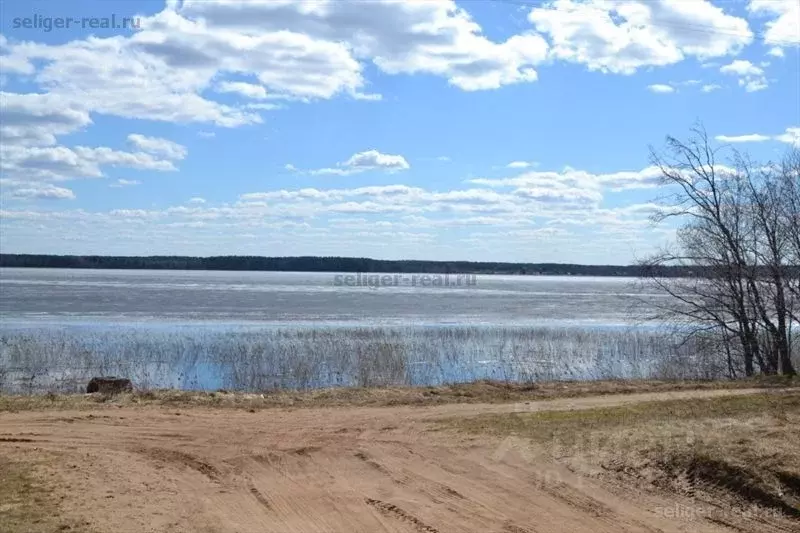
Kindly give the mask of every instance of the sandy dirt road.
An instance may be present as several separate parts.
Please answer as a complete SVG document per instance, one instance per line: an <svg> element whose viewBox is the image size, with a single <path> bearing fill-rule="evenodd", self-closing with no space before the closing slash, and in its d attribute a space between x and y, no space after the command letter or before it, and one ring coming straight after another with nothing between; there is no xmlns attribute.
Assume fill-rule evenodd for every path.
<svg viewBox="0 0 800 533"><path fill-rule="evenodd" d="M29 462L47 456L47 466L58 483L64 515L88 520L90 531L110 532L289 533L355 532L434 533L477 532L517 533L728 532L728 527L707 521L671 517L662 510L690 504L676 497L637 494L632 489L577 475L545 455L535 459L505 448L497 438L464 435L441 428L437 418L519 410L578 409L664 399L749 394L752 390L642 394L557 400L518 405L450 405L422 407L242 410L152 407L0 414L0 455Z"/></svg>

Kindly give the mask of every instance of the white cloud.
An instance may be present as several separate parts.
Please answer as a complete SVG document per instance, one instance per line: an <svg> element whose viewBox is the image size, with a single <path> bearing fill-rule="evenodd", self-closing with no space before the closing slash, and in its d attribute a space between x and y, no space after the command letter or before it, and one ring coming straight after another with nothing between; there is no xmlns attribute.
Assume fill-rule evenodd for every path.
<svg viewBox="0 0 800 533"><path fill-rule="evenodd" d="M719 135L714 138L718 141L728 143L739 143L758 142L762 142L770 140L769 136L758 134L749 134L747 135L731 136L723 135Z"/></svg>
<svg viewBox="0 0 800 533"><path fill-rule="evenodd" d="M535 200L546 203L553 202L559 202L585 204L598 204L602 199L602 194L596 190L569 188L535 187L522 187L514 190L513 194L523 199L530 200Z"/></svg>
<svg viewBox="0 0 800 533"><path fill-rule="evenodd" d="M149 137L138 134L130 134L127 139L132 145L141 150L148 153L157 154L172 160L180 160L185 158L187 154L187 150L185 146L166 139L154 137Z"/></svg>
<svg viewBox="0 0 800 533"><path fill-rule="evenodd" d="M362 168L366 169L379 168L390 170L407 170L410 166L402 155L393 155L383 154L375 150L371 150L355 154L343 164L349 168Z"/></svg>
<svg viewBox="0 0 800 533"><path fill-rule="evenodd" d="M205 204L206 200L204 198L198 197L191 197L186 203L198 205Z"/></svg>
<svg viewBox="0 0 800 533"><path fill-rule="evenodd" d="M110 211L7 209L0 214L4 222L0 227L5 245L16 251L34 251L43 245L53 253L87 253L85 249L69 247L75 238L102 248L105 253L167 253L165 242L169 244L169 253L201 254L211 246L221 254L263 254L263 246L279 246L281 242L289 246L286 253L297 255L319 254L338 255L356 253L374 255L363 248L352 249L353 243L370 245L375 238L384 244L391 242L392 253L406 256L437 253L436 242L458 243L452 251L458 258L470 257L469 238L485 243L505 242L512 251L534 241L548 249L559 249L558 260L569 261L572 253L586 253L588 243L600 253L625 253L631 241L649 244L646 221L651 209L646 204L605 209L601 205L605 191L632 186L650 186L653 170L599 174L568 168L560 172L529 172L501 180L477 180L465 189L436 190L401 184L329 189L308 188L271 190L242 194L236 202L217 205L196 201L161 209L115 209ZM478 227L484 232L462 233Z"/></svg>
<svg viewBox="0 0 800 533"><path fill-rule="evenodd" d="M5 74L17 74L28 75L35 72L35 67L25 56L9 54L10 46L9 41L4 35L0 34L0 58L2 61L3 70Z"/></svg>
<svg viewBox="0 0 800 533"><path fill-rule="evenodd" d="M78 146L71 148L61 146L23 147L10 146L2 148L0 166L6 176L10 178L32 181L52 180L57 181L85 178L98 178L104 175L100 167L104 166L132 168L141 170L172 171L178 170L171 161L158 159L150 154L142 152L128 152L118 151L105 147L90 147Z"/></svg>
<svg viewBox="0 0 800 533"><path fill-rule="evenodd" d="M150 153L140 152L126 152L114 150L107 147L90 147L76 146L71 149L81 158L100 166L106 165L114 167L124 167L142 170L171 171L177 170L172 161L159 159Z"/></svg>
<svg viewBox="0 0 800 533"><path fill-rule="evenodd" d="M531 171L512 178L491 179L481 178L469 179L469 183L493 187L541 188L541 187L558 189L564 191L572 189L600 191L604 189L615 191L656 187L659 183L660 173L659 168L651 166L638 171L627 171L605 174L596 174L567 167L562 172L548 171Z"/></svg>
<svg viewBox="0 0 800 533"><path fill-rule="evenodd" d="M766 44L774 45L779 49L793 44L796 45L800 44L800 3L795 0L750 0L748 7L749 12L774 17L766 23L766 30L763 37Z"/></svg>
<svg viewBox="0 0 800 533"><path fill-rule="evenodd" d="M318 207L325 203L332 203L332 209L336 212L419 212L423 211L438 212L506 212L517 211L528 206L532 208L537 204L529 201L552 204L597 203L602 199L599 191L549 185L534 186L524 183L512 191L500 192L490 189L469 189L440 192L404 185L372 186L349 189L331 189L323 190L310 188L295 190L280 190L240 195L241 202L270 204L275 200L280 200L280 205L284 206L292 202L312 202Z"/></svg>
<svg viewBox="0 0 800 533"><path fill-rule="evenodd" d="M358 173L370 170L381 170L391 172L406 170L411 167L402 155L396 155L384 154L376 150L369 150L362 152L356 153L346 161L338 164L336 168L325 168L311 171L312 174L317 175L331 174L338 175L346 175Z"/></svg>
<svg viewBox="0 0 800 533"><path fill-rule="evenodd" d="M785 57L785 53L783 49L779 47L773 47L767 52L770 56L782 58Z"/></svg>
<svg viewBox="0 0 800 533"><path fill-rule="evenodd" d="M113 217L139 219L152 219L161 217L161 213L154 211L149 211L141 209L115 209L108 212Z"/></svg>
<svg viewBox="0 0 800 533"><path fill-rule="evenodd" d="M0 41L4 67L11 77L19 74L45 94L11 95L4 98L3 140L40 147L57 144L55 138L91 125L91 114L183 123L200 122L232 127L263 122L259 111L276 109L280 104L241 102L223 104L213 99L215 90L246 99L276 98L288 102L307 102L344 95L363 100L378 100L381 95L368 93L364 72L368 64L387 74L432 74L465 91L486 90L537 80L537 67L544 61L555 59L584 63L591 69L628 74L642 67L671 64L689 56L702 59L735 53L752 39L747 23L704 1L615 2L558 0L530 10L530 21L553 42L553 51L539 34L528 32L497 40L490 39L467 11L451 0L432 2L346 2L323 0L314 3L234 0L222 3L189 0L169 3L162 12L142 18L142 30L106 38L93 36L58 44ZM160 147L145 150L175 160L185 157L185 147L161 139ZM90 162L73 163L75 175L99 175ZM347 174L367 167L344 164L318 173ZM700 24L715 30L707 32L686 31L685 27ZM745 82L749 91L759 89L760 78ZM197 132L201 136L213 136L213 132ZM388 166L378 161L373 168Z"/></svg>
<svg viewBox="0 0 800 533"><path fill-rule="evenodd" d="M614 191L619 191L631 189L644 189L656 187L661 184L661 172L659 168L654 166L650 166L638 171L623 171L614 173L597 175L596 178L602 187L607 187Z"/></svg>
<svg viewBox="0 0 800 533"><path fill-rule="evenodd" d="M800 148L800 127L790 127L785 130L785 133L775 136L774 139L780 142L791 144L795 147Z"/></svg>
<svg viewBox="0 0 800 533"><path fill-rule="evenodd" d="M727 74L732 74L740 76L759 76L764 74L763 70L761 68L754 65L749 61L745 60L734 60L733 62L720 68L720 72Z"/></svg>
<svg viewBox="0 0 800 533"><path fill-rule="evenodd" d="M224 93L235 93L248 98L257 99L263 99L267 98L267 94L266 90L263 86L255 84L243 82L238 82L222 81L217 87L217 91Z"/></svg>
<svg viewBox="0 0 800 533"><path fill-rule="evenodd" d="M736 76L739 78L738 82L740 86L744 87L747 92L753 92L765 89L769 86L762 68L757 66L746 60L734 60L729 64L721 67L720 72L724 74Z"/></svg>
<svg viewBox="0 0 800 533"><path fill-rule="evenodd" d="M647 87L651 92L658 94L664 94L673 93L676 91L674 87L664 84L654 84Z"/></svg>
<svg viewBox="0 0 800 533"><path fill-rule="evenodd" d="M284 107L280 104L270 103L251 103L243 105L245 108L251 110L256 110L271 111L281 109Z"/></svg>
<svg viewBox="0 0 800 533"><path fill-rule="evenodd" d="M721 8L705 0L682 1L678 0L625 1L590 0L583 2L568 0L555 0L532 9L528 17L537 30L549 36L552 47L550 53L552 58L586 65L591 70L614 73L630 74L643 67L672 65L691 55L701 60L735 54L752 42L753 36L745 19L726 14ZM696 31L701 26L705 31Z"/></svg>
<svg viewBox="0 0 800 533"><path fill-rule="evenodd" d="M56 143L56 136L69 134L81 130L92 123L89 113L73 102L58 95L31 93L25 94L5 92L0 92L0 109L2 109L2 118L0 122L0 134L4 146L15 145L52 145Z"/></svg>
<svg viewBox="0 0 800 533"><path fill-rule="evenodd" d="M141 184L141 182L137 180L118 179L118 180L110 185L109 186L113 188L120 188L132 186L136 186Z"/></svg>
<svg viewBox="0 0 800 533"><path fill-rule="evenodd" d="M30 187L19 188L12 190L10 194L11 198L21 200L32 200L39 199L52 200L75 199L75 194L69 189L48 184L43 184Z"/></svg>
<svg viewBox="0 0 800 533"><path fill-rule="evenodd" d="M467 12L451 0L432 2L357 2L321 1L312 6L302 3L234 0L223 4L195 1L184 2L180 12L182 16L202 18L211 31L219 30L249 35L286 31L300 32L325 42L347 43L355 58L369 59L382 70L390 74L428 73L445 77L452 84L464 90L494 89L507 84L536 80L536 74L532 67L546 59L547 45L540 36L532 34L515 35L503 42L494 42L483 35L480 27ZM353 93L359 92L363 80L350 87Z"/></svg>
<svg viewBox="0 0 800 533"><path fill-rule="evenodd" d="M717 84L705 84L707 85L703 85L702 90L703 93L709 93L714 91L719 90L723 87Z"/></svg>
<svg viewBox="0 0 800 533"><path fill-rule="evenodd" d="M368 62L387 74L430 74L443 77L454 86L467 91L495 89L509 84L536 81L535 66L547 58L547 45L541 36L528 32L497 42L487 38L470 15L451 0L432 2L346 2L322 0L311 5L301 2L235 0L222 3L170 0L162 12L141 18L141 31L105 38L92 36L59 44L0 41L5 74L28 76L27 80L69 103L62 107L82 106L84 111L132 118L176 122L207 122L229 127L262 122L260 115L241 103L223 104L207 96L209 88L250 99L278 98L304 102L346 95L359 100L381 100L381 95L367 92L363 71ZM239 81L242 77L253 78L254 82Z"/></svg>
<svg viewBox="0 0 800 533"><path fill-rule="evenodd" d="M506 165L506 168L518 169L522 169L531 167L536 165L536 162L522 161L512 161Z"/></svg>
<svg viewBox="0 0 800 533"><path fill-rule="evenodd" d="M0 166L8 199L48 198L67 199L75 198L71 190L48 183L83 178L98 178L104 176L103 167L129 168L141 170L172 171L177 170L172 161L160 158L144 151L132 152L114 150L108 147L66 146L58 144L59 138L81 130L92 122L88 111L60 95L31 93L25 94L2 92L0 98L2 113L0 120L0 133L3 141L0 145ZM133 135L128 139L138 147L159 148L176 156L183 154L181 146L164 140Z"/></svg>
<svg viewBox="0 0 800 533"><path fill-rule="evenodd" d="M84 107L89 111L123 117L178 122L213 122L223 126L233 126L260 121L260 117L201 97L198 93L206 88L216 72L211 65L191 65L191 55L184 56L189 63L182 66L170 64L163 55L146 53L147 43L160 40L157 31L142 30L129 37L117 36L103 39L94 37L58 45L49 45L31 42L17 43L9 46L9 57L35 61L38 67L30 79L45 90ZM158 16L147 23L159 28Z"/></svg>
<svg viewBox="0 0 800 533"><path fill-rule="evenodd" d="M800 127L788 127L783 134L773 135L751 134L735 136L719 135L715 137L716 141L731 143L743 143L764 142L772 140L789 144L800 148Z"/></svg>

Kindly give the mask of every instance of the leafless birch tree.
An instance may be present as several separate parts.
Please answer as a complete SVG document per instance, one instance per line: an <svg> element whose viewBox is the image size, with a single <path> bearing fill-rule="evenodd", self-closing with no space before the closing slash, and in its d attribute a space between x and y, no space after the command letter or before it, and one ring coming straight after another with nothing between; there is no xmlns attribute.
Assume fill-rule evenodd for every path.
<svg viewBox="0 0 800 533"><path fill-rule="evenodd" d="M761 165L736 152L732 153L726 164L719 161L723 148L712 146L704 129L696 126L687 142L668 136L664 151L651 150L651 160L660 170L665 196L660 199L660 208L653 218L656 224L677 223L676 242L642 262L645 284L668 296L656 304L656 312L649 317L676 325L685 339L696 337L714 340L731 376L762 374L794 375L791 328L798 318L796 306L800 293L798 270L800 258L800 157L795 147L780 164ZM663 275L664 267L678 264L694 274L690 277L674 278Z"/></svg>

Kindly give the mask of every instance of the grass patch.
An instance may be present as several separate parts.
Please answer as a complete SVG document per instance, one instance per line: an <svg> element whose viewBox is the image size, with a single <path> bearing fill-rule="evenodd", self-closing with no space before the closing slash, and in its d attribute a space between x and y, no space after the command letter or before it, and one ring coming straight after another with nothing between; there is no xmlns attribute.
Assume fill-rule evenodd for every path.
<svg viewBox="0 0 800 533"><path fill-rule="evenodd" d="M687 400L671 400L583 410L496 414L444 420L444 425L468 432L517 437L531 444L530 449L577 468L623 478L625 482L678 492L725 503L726 507L745 509L752 506L768 509L786 517L800 520L800 422L800 391L776 392L749 395Z"/></svg>
<svg viewBox="0 0 800 533"><path fill-rule="evenodd" d="M454 403L508 403L613 394L628 394L652 392L756 388L783 388L800 386L800 380L772 379L755 379L732 381L669 381L647 380L577 381L529 383L510 383L484 380L469 383L430 387L344 387L303 391L266 391L262 393L252 393L219 391L213 392L198 392L171 390L154 390L114 395L84 394L0 395L0 411L14 411L60 409L95 409L107 406L150 406L236 408L251 409L293 407L424 406Z"/></svg>
<svg viewBox="0 0 800 533"><path fill-rule="evenodd" d="M578 439L580 435L595 431L604 431L633 427L642 423L651 424L714 418L732 418L751 415L755 412L768 412L778 416L787 412L800 413L800 392L772 393L686 400L669 400L645 402L622 406L575 410L563 410L479 415L474 417L449 419L448 423L466 431L523 437L539 442L546 442L558 437L570 437Z"/></svg>
<svg viewBox="0 0 800 533"><path fill-rule="evenodd" d="M78 524L60 518L57 498L43 482L29 464L13 461L0 455L0 529L5 533L32 533L80 532L87 531Z"/></svg>

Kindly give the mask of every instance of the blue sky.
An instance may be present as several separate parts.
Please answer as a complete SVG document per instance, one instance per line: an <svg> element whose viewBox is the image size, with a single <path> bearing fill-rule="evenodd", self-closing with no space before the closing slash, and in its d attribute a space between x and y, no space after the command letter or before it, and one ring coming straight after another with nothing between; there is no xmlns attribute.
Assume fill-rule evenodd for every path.
<svg viewBox="0 0 800 533"><path fill-rule="evenodd" d="M368 1L125 1L3 3L0 48L1 117L0 246L6 253L223 255L336 255L396 258L628 263L673 238L675 228L650 226L648 216L661 192L648 158L648 145L660 146L666 134L682 136L700 119L715 142L748 152L760 160L777 159L800 142L800 5L794 0L503 1L499 0L378 2ZM101 28L110 16L135 18L138 28ZM72 27L43 29L58 18Z"/></svg>

